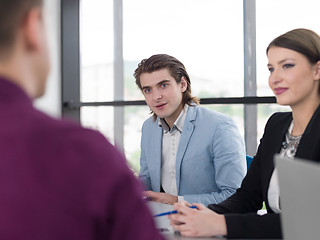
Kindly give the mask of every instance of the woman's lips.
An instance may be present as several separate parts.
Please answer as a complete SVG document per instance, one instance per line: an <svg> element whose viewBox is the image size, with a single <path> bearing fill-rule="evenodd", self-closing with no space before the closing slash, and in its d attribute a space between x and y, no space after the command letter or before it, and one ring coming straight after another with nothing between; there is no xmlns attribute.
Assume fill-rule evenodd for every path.
<svg viewBox="0 0 320 240"><path fill-rule="evenodd" d="M287 88L275 88L274 90L276 95L279 95L283 93L287 90L289 89Z"/></svg>

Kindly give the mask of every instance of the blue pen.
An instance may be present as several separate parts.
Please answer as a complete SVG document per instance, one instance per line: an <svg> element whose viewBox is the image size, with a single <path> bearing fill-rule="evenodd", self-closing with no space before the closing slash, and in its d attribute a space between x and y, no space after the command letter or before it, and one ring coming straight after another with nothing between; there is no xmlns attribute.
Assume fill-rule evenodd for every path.
<svg viewBox="0 0 320 240"><path fill-rule="evenodd" d="M179 213L175 210L167 212L166 212L155 215L154 216L154 217L158 217L167 215ZM198 207L194 206L190 206L190 208L192 208L196 209Z"/></svg>

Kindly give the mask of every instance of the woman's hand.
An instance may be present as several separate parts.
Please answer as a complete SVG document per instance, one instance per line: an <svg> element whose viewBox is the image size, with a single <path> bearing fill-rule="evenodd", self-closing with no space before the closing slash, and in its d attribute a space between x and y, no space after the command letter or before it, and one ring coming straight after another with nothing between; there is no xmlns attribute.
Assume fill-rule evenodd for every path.
<svg viewBox="0 0 320 240"><path fill-rule="evenodd" d="M174 209L178 211L178 213L169 215L170 223L176 231L180 232L182 236L189 236L187 237L196 236L226 236L227 232L226 223L224 215L220 215L211 210L207 208L204 205L195 203L192 205L197 207L197 209L190 208L190 204L185 201L182 201L174 204Z"/></svg>

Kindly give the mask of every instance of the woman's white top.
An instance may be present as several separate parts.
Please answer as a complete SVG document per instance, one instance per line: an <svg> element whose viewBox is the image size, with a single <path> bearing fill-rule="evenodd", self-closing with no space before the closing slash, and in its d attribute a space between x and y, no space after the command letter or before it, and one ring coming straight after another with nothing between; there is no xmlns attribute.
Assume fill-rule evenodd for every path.
<svg viewBox="0 0 320 240"><path fill-rule="evenodd" d="M279 187L277 169L275 168L271 177L270 184L269 182L268 196L268 200L270 208L276 213L280 213L281 212L280 205L280 191ZM293 159L296 153L297 148L300 142L301 137L302 135L298 136L294 136L291 134L293 127L293 120L290 125L286 134L286 138L282 145L280 153L279 152L280 156L285 156Z"/></svg>

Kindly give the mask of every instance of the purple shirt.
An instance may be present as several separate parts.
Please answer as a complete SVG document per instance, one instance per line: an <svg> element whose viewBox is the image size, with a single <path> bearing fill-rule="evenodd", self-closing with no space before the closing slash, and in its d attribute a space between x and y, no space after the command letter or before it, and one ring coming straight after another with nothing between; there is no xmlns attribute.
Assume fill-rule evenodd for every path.
<svg viewBox="0 0 320 240"><path fill-rule="evenodd" d="M95 131L83 128L73 123L54 119L35 109L30 98L21 89L11 82L0 77L0 239L60 240L105 239L162 239L154 225L153 219L147 207L142 199L142 191L141 187L127 166L124 158L102 135Z"/></svg>

